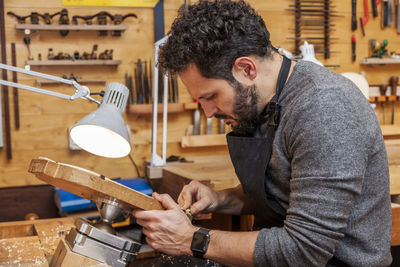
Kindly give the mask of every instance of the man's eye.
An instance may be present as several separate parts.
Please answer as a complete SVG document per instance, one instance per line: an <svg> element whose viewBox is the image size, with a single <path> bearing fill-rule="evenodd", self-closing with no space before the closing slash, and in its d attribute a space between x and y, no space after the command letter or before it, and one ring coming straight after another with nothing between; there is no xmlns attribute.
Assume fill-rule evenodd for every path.
<svg viewBox="0 0 400 267"><path fill-rule="evenodd" d="M216 96L216 94L214 94L206 98L206 100L213 100Z"/></svg>

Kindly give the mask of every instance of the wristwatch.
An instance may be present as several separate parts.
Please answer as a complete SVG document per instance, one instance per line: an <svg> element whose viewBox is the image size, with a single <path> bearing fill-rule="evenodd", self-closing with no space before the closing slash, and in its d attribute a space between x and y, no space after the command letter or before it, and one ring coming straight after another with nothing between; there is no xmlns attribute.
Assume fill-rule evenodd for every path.
<svg viewBox="0 0 400 267"><path fill-rule="evenodd" d="M207 251L210 240L209 230L207 229L201 228L193 234L193 238L191 244L191 250L193 253L194 257L201 258L202 260L204 255Z"/></svg>

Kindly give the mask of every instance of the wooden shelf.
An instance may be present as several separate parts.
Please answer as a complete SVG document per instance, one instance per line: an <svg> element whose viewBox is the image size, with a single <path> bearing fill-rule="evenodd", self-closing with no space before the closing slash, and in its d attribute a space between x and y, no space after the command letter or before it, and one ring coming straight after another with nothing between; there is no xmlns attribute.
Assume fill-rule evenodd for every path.
<svg viewBox="0 0 400 267"><path fill-rule="evenodd" d="M92 78L94 79L77 79L77 81L79 84L90 83L100 83L104 85L105 85L106 81L106 79L98 79ZM48 80L42 79L37 79L36 82L36 86L40 87L41 85L50 84L56 84L60 83L60 82Z"/></svg>
<svg viewBox="0 0 400 267"><path fill-rule="evenodd" d="M400 126L396 125L391 125L387 124L389 125L382 125L380 126L385 140L388 139L400 139Z"/></svg>
<svg viewBox="0 0 400 267"><path fill-rule="evenodd" d="M195 102L191 102L193 103L185 103L184 105L184 109L187 110L196 110L199 106L199 104Z"/></svg>
<svg viewBox="0 0 400 267"><path fill-rule="evenodd" d="M128 107L127 111L129 114L133 114L148 115L153 113L153 108L152 104L130 104ZM184 104L182 103L169 103L168 106L168 113L176 113L183 112L184 110ZM158 114L159 114L163 112L163 104L158 104Z"/></svg>
<svg viewBox="0 0 400 267"><path fill-rule="evenodd" d="M117 66L123 62L120 60L39 60L28 60L25 64L32 66L85 66L90 65L95 66Z"/></svg>
<svg viewBox="0 0 400 267"><path fill-rule="evenodd" d="M58 25L36 24L16 24L16 29L19 30L40 30L51 31L68 30L83 31L116 30L123 31L128 29L128 26L124 25Z"/></svg>
<svg viewBox="0 0 400 267"><path fill-rule="evenodd" d="M400 64L400 58L365 58L360 61L360 64L374 65L387 64Z"/></svg>
<svg viewBox="0 0 400 267"><path fill-rule="evenodd" d="M186 147L199 147L214 146L218 146L227 145L226 136L225 134L213 134L211 135L199 135L183 136L181 140L181 147L185 148Z"/></svg>

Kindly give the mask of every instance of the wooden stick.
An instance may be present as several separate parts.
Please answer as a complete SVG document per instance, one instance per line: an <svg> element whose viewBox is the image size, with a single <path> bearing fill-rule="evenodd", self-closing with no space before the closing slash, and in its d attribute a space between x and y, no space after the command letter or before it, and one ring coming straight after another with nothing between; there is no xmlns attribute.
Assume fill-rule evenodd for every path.
<svg viewBox="0 0 400 267"><path fill-rule="evenodd" d="M3 86L3 94L4 108L4 112L6 136L6 151L7 159L10 160L12 159L11 140L10 117L9 107L8 86ZM2 62L3 64L7 64L6 55L6 47L5 30L4 7L4 0L0 0L0 26L1 36L0 34L1 42L1 56ZM3 80L7 80L7 72L4 68L2 71L2 76Z"/></svg>

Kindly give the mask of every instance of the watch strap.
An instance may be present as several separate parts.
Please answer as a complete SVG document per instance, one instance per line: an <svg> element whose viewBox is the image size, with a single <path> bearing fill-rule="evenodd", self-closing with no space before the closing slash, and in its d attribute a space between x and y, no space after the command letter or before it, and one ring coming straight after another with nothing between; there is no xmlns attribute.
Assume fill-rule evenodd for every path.
<svg viewBox="0 0 400 267"><path fill-rule="evenodd" d="M192 243L191 248L192 252L194 257L202 259L204 259L204 255L206 254L208 247L208 246L210 239L209 234L210 230L208 229L203 228L199 228L193 235ZM207 237L205 240L205 243L203 244L204 248L203 250L198 249L193 246L193 239L195 239L197 234L201 234Z"/></svg>

